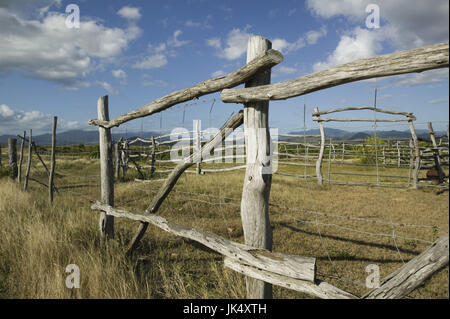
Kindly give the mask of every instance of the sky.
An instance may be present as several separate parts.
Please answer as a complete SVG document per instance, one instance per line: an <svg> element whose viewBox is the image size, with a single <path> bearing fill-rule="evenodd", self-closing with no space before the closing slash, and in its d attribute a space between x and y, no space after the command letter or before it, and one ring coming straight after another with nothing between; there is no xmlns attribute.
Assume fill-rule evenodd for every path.
<svg viewBox="0 0 450 319"><path fill-rule="evenodd" d="M245 64L248 37L259 35L270 40L274 49L281 51L285 60L272 69L272 83L290 80L354 60L449 41L449 0L332 0L230 1L222 0L111 1L89 0L0 0L0 134L17 134L32 128L34 134L51 133L52 116L58 116L58 132L74 129L97 129L87 124L89 119L97 118L96 100L103 95L109 95L110 118L132 111L176 90L183 89L205 80L232 72ZM402 75L346 84L284 101L270 101L269 126L287 132L318 127L311 115L314 107L325 110L337 107L373 106L375 87L378 91L377 107L391 110L413 112L417 118L416 127L424 130L428 121L433 122L434 130L444 130L449 121L449 69L445 68L416 74ZM113 129L113 133L129 134L142 131L166 131L176 127L192 128L193 119L202 120L202 129L220 126L232 115L244 107L240 104L225 104L220 101L220 92L172 107L158 114L129 122ZM326 127L360 131L374 130L371 123L340 123L325 123ZM335 116L363 118L374 116L371 111L341 113ZM407 125L379 123L376 130L408 129ZM379 10L379 25L367 24L367 20L374 22L374 11L366 10L368 4L375 4ZM70 4L77 5L80 19L79 28L74 27L75 19Z"/></svg>

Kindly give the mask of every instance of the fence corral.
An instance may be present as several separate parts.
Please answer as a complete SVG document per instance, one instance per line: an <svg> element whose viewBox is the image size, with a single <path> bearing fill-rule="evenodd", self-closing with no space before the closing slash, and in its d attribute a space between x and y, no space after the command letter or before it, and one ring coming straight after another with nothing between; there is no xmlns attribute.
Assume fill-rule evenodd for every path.
<svg viewBox="0 0 450 319"><path fill-rule="evenodd" d="M150 223L164 230L199 242L224 255L226 266L252 278L247 281L247 297L271 297L270 283L309 293L322 298L357 298L315 278L315 261L314 257L290 256L271 252L271 237L268 212L271 174L262 174L262 169L271 165L268 126L268 100L286 99L345 83L384 76L425 71L449 66L448 42L421 48L357 61L306 76L292 81L270 84L270 68L284 60L280 53L270 49L270 41L260 37L253 37L249 40L248 63L237 71L226 76L206 81L187 89L172 93L137 110L109 120L106 107L99 101L108 101L105 96L98 101L104 107L99 112L99 119L88 122L99 126L102 199L91 207L102 212L100 221L102 235L106 232L105 224L112 228L113 222L104 222L105 218L114 216L139 220L141 224L129 248L131 253ZM137 213L113 208L113 161L110 128L140 117L148 116L185 101L222 90L222 102L244 103L244 111L226 123L213 138L174 168L145 212ZM224 141L226 133L239 127L244 122L247 157L246 170L241 205L241 215L247 245L238 244L201 230L174 224L155 214L161 204L173 188L183 172ZM364 297L385 298L400 298L416 287L434 272L448 264L448 234L438 240L426 251L387 278L381 286ZM412 121L413 115L408 113L407 120L410 125L414 149L414 186L417 186L417 174L420 164L420 153ZM403 275L413 269L416 273L425 268L430 270L414 278ZM319 160L323 158L325 140L322 128ZM151 170L154 170L155 141L153 145ZM245 82L246 89L228 89ZM393 290L400 285L404 285L413 288ZM256 136L252 128L264 128ZM331 163L331 152L334 148L330 143L329 158ZM437 257L439 261L429 258L429 254ZM316 110L316 116L324 114ZM327 120L320 117L320 123ZM322 175L317 171L318 179Z"/></svg>

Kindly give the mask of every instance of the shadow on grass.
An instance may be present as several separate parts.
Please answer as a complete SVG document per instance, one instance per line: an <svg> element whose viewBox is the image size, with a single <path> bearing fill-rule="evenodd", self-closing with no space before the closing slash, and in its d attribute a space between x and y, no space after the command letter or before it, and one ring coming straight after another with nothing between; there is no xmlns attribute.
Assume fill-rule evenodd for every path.
<svg viewBox="0 0 450 319"><path fill-rule="evenodd" d="M397 247L393 245L381 244L352 239L340 237L324 234L322 232L321 237L341 241L350 242L355 244L379 248L387 249L397 251ZM293 231L303 233L307 235L318 236L320 235L315 232L311 232L303 230L288 224L284 222L280 222L279 224ZM416 251L398 247L398 250L401 252L410 254L414 255L418 255L421 253ZM398 263L398 260L394 261Z"/></svg>

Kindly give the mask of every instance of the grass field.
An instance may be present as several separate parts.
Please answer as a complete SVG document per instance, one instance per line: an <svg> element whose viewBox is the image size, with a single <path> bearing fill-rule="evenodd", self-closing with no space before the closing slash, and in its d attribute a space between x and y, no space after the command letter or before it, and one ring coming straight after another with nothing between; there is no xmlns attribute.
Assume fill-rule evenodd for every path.
<svg viewBox="0 0 450 319"><path fill-rule="evenodd" d="M7 177L0 178L0 298L245 298L245 280L243 276L225 268L221 256L194 242L180 238L150 226L137 252L137 259L126 259L123 252L138 226L137 222L121 219L115 221L116 238L105 248L100 243L98 233L98 212L91 211L89 200L100 199L98 159L58 159L55 184L59 187L53 206L48 205L48 189L31 181L27 193ZM365 293L366 265L373 264L379 265L381 278L392 272L427 248L430 242L449 232L449 193L437 195L429 188L415 190L326 184L328 164L324 163L325 185L319 186L314 179L304 179L274 175L272 183L270 217L274 238L273 250L277 252L316 257L318 278L359 296ZM202 175L184 174L157 214L179 224L198 227L243 244L243 234L240 216L240 201L244 170ZM162 182L139 183L134 181L138 174L130 168L127 180L115 183L115 206L139 211L146 208ZM436 274L421 287L409 295L408 298L449 298L449 270L448 266ZM81 274L81 289L68 289L65 285L65 267L69 264L78 264ZM274 298L310 298L310 296L279 287L274 287ZM340 167L332 164L332 171L372 173L374 168L356 167ZM32 177L46 182L47 177L40 164L33 158ZM279 171L303 174L304 168L280 165ZM408 169L389 169L389 174L408 176ZM368 177L344 177L350 181L367 181ZM392 231L403 238L392 239ZM433 227L410 227L410 225L425 225ZM156 174L155 180L167 176ZM218 167L217 163L203 167ZM313 173L313 168L308 168L307 173Z"/></svg>

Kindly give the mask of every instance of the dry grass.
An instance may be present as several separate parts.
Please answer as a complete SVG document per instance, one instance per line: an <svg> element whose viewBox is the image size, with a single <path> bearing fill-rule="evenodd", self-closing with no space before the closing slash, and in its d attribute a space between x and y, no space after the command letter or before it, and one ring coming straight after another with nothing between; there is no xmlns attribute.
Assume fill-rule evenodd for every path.
<svg viewBox="0 0 450 319"><path fill-rule="evenodd" d="M0 297L7 298L245 298L245 281L243 276L224 268L221 256L193 242L179 238L153 227L148 230L134 260L126 259L122 254L137 227L137 223L116 218L116 238L106 248L100 244L97 231L98 213L90 211L88 199L99 199L98 174L98 163L95 159L59 160L57 167L56 185L61 188L52 207L47 204L47 190L40 185L30 182L30 190L25 193L14 183L5 178L0 180ZM359 296L368 290L363 285L367 274L364 270L368 264L380 265L382 278L424 250L428 244L410 240L376 237L331 226L311 224L317 219L324 224L332 224L365 232L392 234L392 225L349 219L357 217L401 224L432 225L437 228L417 228L393 226L397 235L420 238L431 241L448 232L449 212L448 192L438 196L429 190L418 190L328 185L320 187L314 181L273 175L270 217L274 235L274 251L317 257L318 277ZM243 171L203 175L185 174L161 208L159 214L174 222L202 228L238 242L243 242L239 203L242 189ZM146 208L161 182L142 184L130 181L115 184L115 205L139 211ZM407 298L449 298L448 266L434 276ZM77 263L81 272L81 288L70 290L65 287L65 266ZM306 295L274 286L274 298L310 298ZM39 163L34 161L33 176L45 182L46 177ZM279 167L284 171L303 173L303 168ZM303 209L322 212L329 215L320 215L299 211ZM63 185L82 185L78 188L62 189ZM131 180L138 175L130 170ZM404 170L399 173L408 176Z"/></svg>

